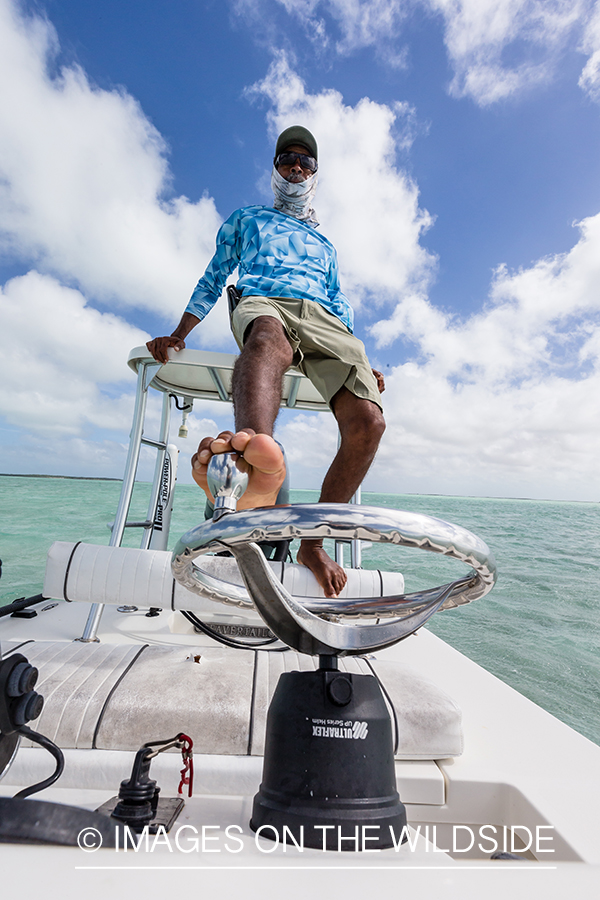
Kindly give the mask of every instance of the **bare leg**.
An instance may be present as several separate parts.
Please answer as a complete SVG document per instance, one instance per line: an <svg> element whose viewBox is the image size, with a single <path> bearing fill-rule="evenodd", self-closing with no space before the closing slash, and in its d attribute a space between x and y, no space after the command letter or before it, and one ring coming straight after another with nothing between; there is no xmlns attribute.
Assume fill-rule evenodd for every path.
<svg viewBox="0 0 600 900"><path fill-rule="evenodd" d="M215 440L211 437L204 438L192 460L192 477L213 501L206 480L207 466L213 454L238 450L249 465L249 487L238 503L238 509L275 505L277 495L285 477L285 466L281 450L272 437L274 423L280 407L282 379L293 358L292 348L279 321L271 317L258 317L252 324L242 351L234 368L232 389L237 433L223 431Z"/></svg>
<svg viewBox="0 0 600 900"><path fill-rule="evenodd" d="M242 452L250 467L250 480L248 489L239 502L238 508L242 509L273 505L286 473L281 450L272 438L273 428L280 407L282 378L293 359L292 348L279 321L269 316L257 318L253 323L233 373L233 395L237 433L224 432L216 439L204 438L192 460L192 473L194 478L212 500L206 481L206 470L212 454L234 450ZM358 398L342 386L331 404L341 432L341 444L323 483L320 502L348 502L364 478L373 460L385 427L384 417L375 403ZM311 570L328 597L336 596L347 581L344 570L323 551L322 540L314 541L304 540L296 559Z"/></svg>
<svg viewBox="0 0 600 900"><path fill-rule="evenodd" d="M347 503L360 485L372 463L385 428L384 416L378 406L370 401L358 398L343 386L333 399L332 406L340 429L341 441L338 451L324 479L319 502L332 502ZM333 597L341 591L347 580L344 570L330 558L323 548L321 540L303 540L297 555L297 561L307 566L313 573L323 588L326 596Z"/></svg>
<svg viewBox="0 0 600 900"><path fill-rule="evenodd" d="M272 437L274 424L280 408L283 375L293 362L293 351L280 321L270 316L261 316L254 320L247 335L243 349L235 365L232 383L236 431L250 428L258 434L265 434Z"/></svg>

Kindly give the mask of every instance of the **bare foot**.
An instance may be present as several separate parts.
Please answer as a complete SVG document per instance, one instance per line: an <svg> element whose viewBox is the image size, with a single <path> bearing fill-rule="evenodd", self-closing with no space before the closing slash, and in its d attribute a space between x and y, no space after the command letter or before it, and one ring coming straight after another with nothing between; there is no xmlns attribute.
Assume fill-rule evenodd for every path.
<svg viewBox="0 0 600 900"><path fill-rule="evenodd" d="M204 491L211 502L215 502L207 483L207 469L211 458L214 454L236 451L243 457L249 467L249 483L247 489L238 502L237 510L274 505L286 473L283 455L280 446L267 434L257 434L251 429L245 429L236 433L229 431L222 432L217 438L206 437L200 442L197 453L192 457L192 476L196 482Z"/></svg>
<svg viewBox="0 0 600 900"><path fill-rule="evenodd" d="M342 567L332 560L322 546L322 540L303 540L296 556L297 562L309 568L323 589L326 597L337 597L347 582L347 576Z"/></svg>

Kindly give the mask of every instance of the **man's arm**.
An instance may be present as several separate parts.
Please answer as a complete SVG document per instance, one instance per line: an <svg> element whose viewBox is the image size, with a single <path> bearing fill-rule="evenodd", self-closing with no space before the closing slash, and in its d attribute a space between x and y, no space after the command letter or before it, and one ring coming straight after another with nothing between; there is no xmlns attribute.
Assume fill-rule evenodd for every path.
<svg viewBox="0 0 600 900"><path fill-rule="evenodd" d="M169 360L168 353L168 348L172 347L177 351L185 348L185 338L200 321L198 317L185 311L177 327L170 336L157 337L146 343L146 345L149 351L156 361L162 364L166 364Z"/></svg>
<svg viewBox="0 0 600 900"><path fill-rule="evenodd" d="M196 286L191 298L178 326L171 335L155 338L148 342L146 346L154 358L163 365L168 362L168 350L171 346L177 351L185 348L185 338L192 330L210 311L219 298L228 276L238 263L240 250L239 235L240 210L236 210L220 228L216 239L216 251L204 274Z"/></svg>

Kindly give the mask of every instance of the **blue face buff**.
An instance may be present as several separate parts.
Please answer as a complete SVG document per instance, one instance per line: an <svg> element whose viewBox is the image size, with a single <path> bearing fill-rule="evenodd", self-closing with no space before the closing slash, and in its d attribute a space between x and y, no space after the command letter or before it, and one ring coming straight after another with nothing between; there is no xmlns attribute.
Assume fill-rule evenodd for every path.
<svg viewBox="0 0 600 900"><path fill-rule="evenodd" d="M319 224L314 210L311 206L315 193L319 174L315 173L302 182L293 183L289 182L273 166L271 185L275 195L274 208L297 219L315 227Z"/></svg>

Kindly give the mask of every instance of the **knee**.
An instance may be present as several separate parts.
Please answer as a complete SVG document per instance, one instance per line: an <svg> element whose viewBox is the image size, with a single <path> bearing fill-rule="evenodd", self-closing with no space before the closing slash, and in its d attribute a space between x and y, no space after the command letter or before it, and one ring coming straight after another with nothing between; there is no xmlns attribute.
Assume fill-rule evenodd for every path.
<svg viewBox="0 0 600 900"><path fill-rule="evenodd" d="M364 401L353 417L349 420L342 436L351 440L355 446L360 446L363 451L375 453L386 429L386 423L382 412L377 405L369 401Z"/></svg>
<svg viewBox="0 0 600 900"><path fill-rule="evenodd" d="M378 446L386 429L386 422L383 413L379 407L372 403L372 408L367 416L366 427L376 447Z"/></svg>
<svg viewBox="0 0 600 900"><path fill-rule="evenodd" d="M267 354L272 361L277 360L287 367L291 365L293 357L293 350L282 326L278 319L270 317L260 317L254 320L246 333L242 355L252 357Z"/></svg>

